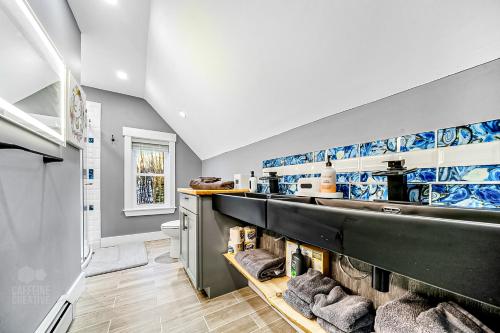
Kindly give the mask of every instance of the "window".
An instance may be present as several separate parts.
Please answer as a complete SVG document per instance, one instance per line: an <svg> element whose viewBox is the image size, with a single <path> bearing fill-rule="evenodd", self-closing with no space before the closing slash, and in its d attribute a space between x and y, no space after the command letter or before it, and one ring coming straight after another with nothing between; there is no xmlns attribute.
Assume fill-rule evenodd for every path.
<svg viewBox="0 0 500 333"><path fill-rule="evenodd" d="M125 174L124 199L125 205L124 210L125 216L133 216L167 214L175 213L175 147L176 135L174 134L124 127L123 131L124 141L124 164Z"/></svg>

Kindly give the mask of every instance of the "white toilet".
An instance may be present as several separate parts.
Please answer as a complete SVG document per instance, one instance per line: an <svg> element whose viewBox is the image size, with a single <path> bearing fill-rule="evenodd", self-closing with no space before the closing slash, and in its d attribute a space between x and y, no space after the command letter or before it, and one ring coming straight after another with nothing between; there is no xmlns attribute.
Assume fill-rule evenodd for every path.
<svg viewBox="0 0 500 333"><path fill-rule="evenodd" d="M172 221L166 222L161 225L161 229L165 235L171 239L170 250L170 257L175 259L179 258L180 254L180 243L179 245L180 231L179 233L180 221L178 220L174 220L176 221Z"/></svg>

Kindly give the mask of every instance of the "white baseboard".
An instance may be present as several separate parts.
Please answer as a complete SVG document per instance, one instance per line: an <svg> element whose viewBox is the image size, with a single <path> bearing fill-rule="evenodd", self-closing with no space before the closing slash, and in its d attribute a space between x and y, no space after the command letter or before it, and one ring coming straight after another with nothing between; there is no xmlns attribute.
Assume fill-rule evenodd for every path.
<svg viewBox="0 0 500 333"><path fill-rule="evenodd" d="M117 245L125 243L147 241L151 241L165 239L168 237L161 231L157 231L155 232L143 233L127 235L111 237L101 238L101 247L108 247Z"/></svg>
<svg viewBox="0 0 500 333"><path fill-rule="evenodd" d="M82 271L78 277L68 291L65 296L65 299L69 301L70 303L74 304L79 298L85 289L85 272Z"/></svg>
<svg viewBox="0 0 500 333"><path fill-rule="evenodd" d="M73 304L77 301L83 292L85 288L85 273L81 272L80 274L65 294L60 297L56 303L49 312L37 329L34 333L46 333L52 323L58 314L65 302L68 301Z"/></svg>

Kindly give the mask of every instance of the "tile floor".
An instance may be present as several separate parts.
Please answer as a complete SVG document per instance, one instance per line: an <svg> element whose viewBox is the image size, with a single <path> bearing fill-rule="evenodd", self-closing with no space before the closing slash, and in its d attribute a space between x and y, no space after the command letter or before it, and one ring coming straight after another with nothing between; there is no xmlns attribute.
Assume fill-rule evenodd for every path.
<svg viewBox="0 0 500 333"><path fill-rule="evenodd" d="M282 333L295 332L288 324L248 287L236 291L210 300L203 294L194 289L179 262L167 263L158 263L154 259L168 251L168 241L146 242L149 259L148 265L123 271L87 278L86 289L76 305L75 318L70 328L70 332L87 333L135 332L146 333L152 332L159 333L171 332L194 333L213 332L262 333L278 332Z"/></svg>

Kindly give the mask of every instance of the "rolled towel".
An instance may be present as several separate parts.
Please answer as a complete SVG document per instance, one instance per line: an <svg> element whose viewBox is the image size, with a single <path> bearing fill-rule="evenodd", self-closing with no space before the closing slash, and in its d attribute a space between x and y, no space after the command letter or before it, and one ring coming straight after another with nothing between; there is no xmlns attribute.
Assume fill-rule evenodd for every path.
<svg viewBox="0 0 500 333"><path fill-rule="evenodd" d="M385 304L381 306L377 309L375 320L375 332L382 333L399 333L403 332L408 333L419 332L419 328L416 319L419 314L431 308L431 306L428 301L420 296L410 292L408 292L401 297Z"/></svg>
<svg viewBox="0 0 500 333"><path fill-rule="evenodd" d="M437 305L437 306L419 314L416 321L419 326L421 333L442 333L446 332L457 333L493 333L493 331L487 327L471 314L453 302L444 302Z"/></svg>
<svg viewBox="0 0 500 333"><path fill-rule="evenodd" d="M373 327L374 315L372 311L373 307L372 301L362 296L350 295L346 294L340 286L335 286L328 295L320 294L316 295L314 299L314 304L312 308L313 313L318 317L326 321L341 331L346 332L363 332L369 330Z"/></svg>
<svg viewBox="0 0 500 333"><path fill-rule="evenodd" d="M283 294L283 298L285 301L287 303L300 313L305 317L309 319L313 319L316 317L315 316L312 311L311 308L310 304L304 301L297 296L294 292L289 289L287 289Z"/></svg>
<svg viewBox="0 0 500 333"><path fill-rule="evenodd" d="M346 333L346 332L329 323L329 322L320 318L317 318L317 321L320 326L327 332L332 333ZM371 326L366 326L350 333L370 333L371 331Z"/></svg>
<svg viewBox="0 0 500 333"><path fill-rule="evenodd" d="M277 277L283 276L285 273L285 257L278 257L263 249L254 249L237 253L235 256L236 261L244 267L249 274L261 281L265 281Z"/></svg>
<svg viewBox="0 0 500 333"><path fill-rule="evenodd" d="M313 303L314 297L318 294L328 294L334 287L338 285L336 281L330 278L325 276L320 272L311 268L306 272L306 273L289 280L287 284L289 289L293 291L296 295L304 301L309 304Z"/></svg>

